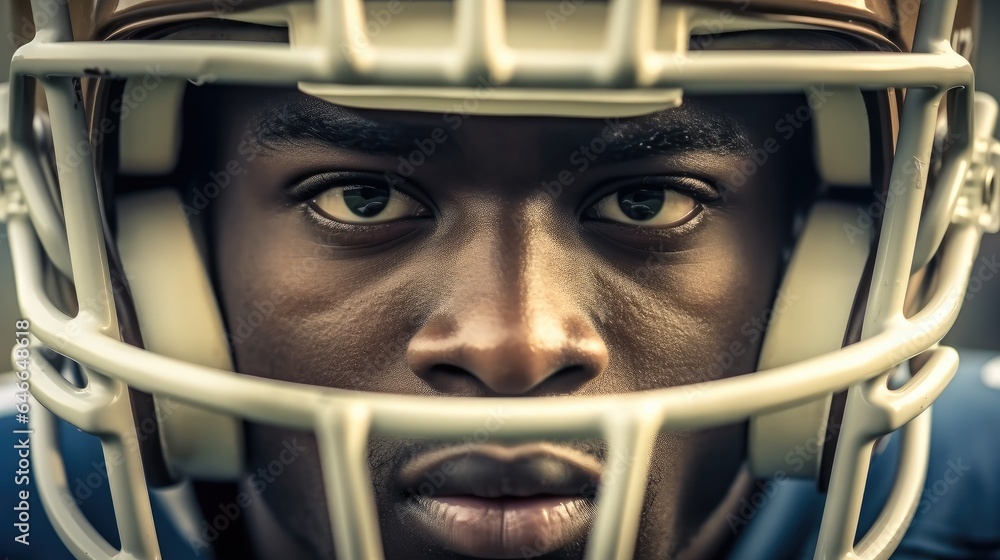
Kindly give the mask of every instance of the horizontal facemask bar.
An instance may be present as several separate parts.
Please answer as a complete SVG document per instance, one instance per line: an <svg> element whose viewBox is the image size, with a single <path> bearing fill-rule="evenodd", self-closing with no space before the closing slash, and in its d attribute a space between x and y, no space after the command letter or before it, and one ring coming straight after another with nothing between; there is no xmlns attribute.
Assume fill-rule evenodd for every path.
<svg viewBox="0 0 1000 560"><path fill-rule="evenodd" d="M697 94L731 89L770 92L800 90L813 84L841 85L877 89L890 82L898 87L950 87L971 82L969 64L944 43L917 41L917 53L904 56L895 53L687 51L688 40L698 21L696 8L671 5L661 7L656 0L615 1L609 5L603 42L592 49L541 48L517 49L505 43L504 0L458 0L454 5L454 45L430 49L417 46L379 45L366 39L364 3L359 0L318 1L312 6L292 5L287 16L294 25L294 14L310 7L310 27L299 31L300 41L291 45L205 41L60 42L69 40L68 21L60 21L58 13L33 41L20 49L13 62L12 74L83 76L119 77L141 77L151 71L201 83L217 81L228 83L293 84L300 82L362 86L477 87L487 78L496 86L510 88L509 94L530 102L540 87L564 92L610 89L621 95L659 95L653 89L680 88ZM952 19L930 13L926 19L943 25ZM671 25L658 26L660 12L666 12ZM929 29L935 37L948 37L948 29ZM676 36L663 41L664 33ZM602 105L616 101L601 99ZM926 10L933 13L936 2Z"/></svg>
<svg viewBox="0 0 1000 560"><path fill-rule="evenodd" d="M567 72L568 81L536 75L526 63L523 78L499 83L511 88L511 95L528 102L532 101L532 87L592 88L602 86L625 96L654 88L680 88L689 93L755 93L798 92L816 84L877 90L888 87L911 88L924 87L947 88L970 85L973 71L966 60L950 49L934 53L771 51L740 52L697 51L698 55L653 55L651 78L644 83L615 82L590 71ZM325 81L348 84L363 81L344 76L315 49L295 49L273 44L227 44L187 41L130 41L126 42L83 43L32 42L20 48L12 63L12 76L82 76L141 77L154 73L201 83L297 84L302 81ZM407 86L407 73L394 74L391 68L367 72L363 83ZM473 82L450 79L441 71L438 79L426 81L475 87L481 74L472 73ZM94 59L102 60L101 68L94 70ZM520 75L517 64L511 76Z"/></svg>
<svg viewBox="0 0 1000 560"><path fill-rule="evenodd" d="M480 398L448 398L448 407L440 407L441 399L361 392L299 384L237 374L169 358L123 343L98 332L96 318L86 313L69 319L42 295L26 289L18 295L23 310L32 320L32 330L45 345L99 372L105 372L139 390L166 395L201 406L258 421L302 429L313 427L318 411L330 407L341 409L364 407L372 417L372 428L379 434L414 438L430 433L441 438L460 438L501 410L508 414L502 438L523 439L542 431L549 436L568 439L599 436L605 427L596 417L620 415L655 418L656 429L695 430L744 420L750 416L796 404L880 374L934 345L944 336L957 315L978 241L975 225L955 226L941 264L942 278L925 307L907 320L900 317L890 329L826 355L752 374L690 385L618 395L575 397L571 400L541 397L530 399ZM31 286L41 282L40 258L33 231L23 216L14 216L9 223L12 241L20 244L18 285ZM93 429L99 426L85 419L111 397L93 393L94 408L74 411L73 399L86 392L64 381L48 391L60 413ZM215 400L213 389L237 379L241 381L223 401ZM314 394L307 402L301 402L303 386ZM142 362L141 370L121 365ZM439 409L435 414L428 414L428 407ZM899 427L888 422L885 429Z"/></svg>

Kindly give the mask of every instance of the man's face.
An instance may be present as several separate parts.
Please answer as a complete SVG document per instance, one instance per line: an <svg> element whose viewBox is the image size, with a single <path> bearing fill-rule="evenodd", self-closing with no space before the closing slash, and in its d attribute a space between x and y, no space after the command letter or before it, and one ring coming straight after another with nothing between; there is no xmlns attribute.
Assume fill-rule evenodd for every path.
<svg viewBox="0 0 1000 560"><path fill-rule="evenodd" d="M807 160L808 126L789 140L775 130L780 120L803 103L800 97L687 98L682 108L633 119L520 118L349 110L295 92L226 90L212 110L225 134L213 170L228 169L232 180L211 208L216 277L238 371L252 375L353 390L442 397L509 397L616 394L699 382L753 371L791 228L791 188ZM391 558L522 557L550 553L553 558L581 557L594 511L594 491L602 470L626 466L629 458L609 457L599 441L499 443L489 435L503 429L501 410L493 424L459 442L372 439L369 457L386 555ZM687 434L663 434L656 441L636 556L672 557L689 546L695 534L730 534L716 507L728 508L744 456L743 424ZM334 556L315 440L309 435L256 424L248 430L249 474L268 467L292 441L309 449L280 472L249 481L280 525L319 558ZM750 153L772 139L779 147L762 163L751 163Z"/></svg>

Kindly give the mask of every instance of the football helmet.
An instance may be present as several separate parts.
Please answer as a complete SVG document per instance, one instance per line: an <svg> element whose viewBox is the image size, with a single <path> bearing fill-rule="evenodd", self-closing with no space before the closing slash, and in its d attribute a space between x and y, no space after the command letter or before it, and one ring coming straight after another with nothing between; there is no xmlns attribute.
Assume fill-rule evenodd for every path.
<svg viewBox="0 0 1000 560"><path fill-rule="evenodd" d="M958 367L956 351L938 344L958 315L981 235L1000 226L1000 146L993 138L998 103L973 89L971 7L956 0L689 0L613 0L599 3L481 0L400 2L235 0L171 2L163 0L31 0L35 36L16 51L0 114L0 215L7 224L26 336L13 353L15 370L30 372L35 471L45 510L66 546L79 558L160 558L147 486L189 479L227 480L241 473L243 420L316 433L338 557L368 559L383 556L365 448L373 435L456 440L477 431L502 409L504 428L490 435L501 441L589 438L607 441L610 455L630 457L626 470L601 480L596 521L587 543L588 559L625 558L633 553L654 438L661 431L694 430L749 420L749 466L757 477L775 477L796 445L815 449L804 472L828 491L816 559L888 558L917 508L928 462L931 407ZM473 98L476 114L627 117L679 106L686 94L803 92L810 101L815 164L823 189L801 227L779 289L799 295L801 305L774 309L755 373L692 385L600 397L516 399L440 399L344 391L234 373L226 335L206 266L197 220L187 220L177 195L160 191L116 198L110 185L117 175L164 175L178 163L183 92L202 83L283 85L349 107L446 112ZM107 544L69 497L58 445L56 417L100 437L107 461L121 550ZM865 479L876 438L900 429L902 458L891 497L868 534L855 538ZM728 50L721 40L735 33L811 30L847 38L855 50ZM57 353L79 364L85 380L74 385L53 364ZM232 24L225 33L170 34L204 22ZM897 384L889 380L908 361L915 371ZM919 306L904 306L909 287ZM565 31L548 33L554 17ZM476 96L486 83L492 94Z"/></svg>

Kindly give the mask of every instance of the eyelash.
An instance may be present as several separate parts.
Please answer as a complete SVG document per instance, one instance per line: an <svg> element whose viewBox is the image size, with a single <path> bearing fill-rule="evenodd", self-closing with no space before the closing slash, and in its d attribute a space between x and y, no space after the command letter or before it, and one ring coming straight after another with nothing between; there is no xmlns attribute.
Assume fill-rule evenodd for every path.
<svg viewBox="0 0 1000 560"><path fill-rule="evenodd" d="M580 217L591 207L606 197L620 190L648 185L674 191L690 197L703 206L709 207L724 204L726 200L725 192L712 182L685 175L655 176L647 175L636 177L616 179L603 185L586 198L578 213Z"/></svg>
<svg viewBox="0 0 1000 560"><path fill-rule="evenodd" d="M352 171L348 172L329 172L316 175L311 175L304 179L293 183L285 189L289 198L288 205L293 206L311 201L329 189L357 185L388 186L412 198L430 210L434 208L420 190L404 179L402 184L395 182L391 186L386 182L384 174L375 172L363 172Z"/></svg>
<svg viewBox="0 0 1000 560"><path fill-rule="evenodd" d="M726 192L718 187L712 182L685 175L661 176L650 176L649 175L614 180L595 190L587 197L577 213L578 219L582 219L587 210L609 195L627 188L647 185L672 190L690 197L704 207L724 205L726 201ZM360 184L386 185L384 173L349 171L347 172L328 172L309 176L302 180L293 183L285 189L289 199L286 204L290 207L298 206L311 201L329 189ZM433 216L437 215L435 208L420 190L408 182L392 184L390 188L397 190L412 198L429 210ZM347 227L378 227L374 225L343 224ZM677 227L685 228L694 224L689 223ZM315 216L325 222L330 219ZM306 207L309 214L317 213Z"/></svg>

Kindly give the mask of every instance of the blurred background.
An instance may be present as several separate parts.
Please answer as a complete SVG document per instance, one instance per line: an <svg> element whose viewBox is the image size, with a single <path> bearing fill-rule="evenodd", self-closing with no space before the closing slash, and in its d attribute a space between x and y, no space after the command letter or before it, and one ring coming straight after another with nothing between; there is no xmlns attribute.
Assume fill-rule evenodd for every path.
<svg viewBox="0 0 1000 560"><path fill-rule="evenodd" d="M984 282L982 288L968 297L957 323L944 342L949 345L961 347L1000 350L1000 273L993 280ZM983 0L982 5L980 32L978 37L977 90L985 91L1000 99L1000 33L989 32L1000 28L1000 0ZM13 329L14 322L19 316L15 301L11 298L13 279L5 226L0 223L0 347L14 340ZM0 0L0 82L6 81L9 70L9 62L16 44L12 30L20 28L20 22L15 22L11 14L11 2ZM977 271L984 261L989 262L1000 261L1000 234L985 236L980 253L980 258L972 270ZM0 367L0 372L7 369L6 364Z"/></svg>

